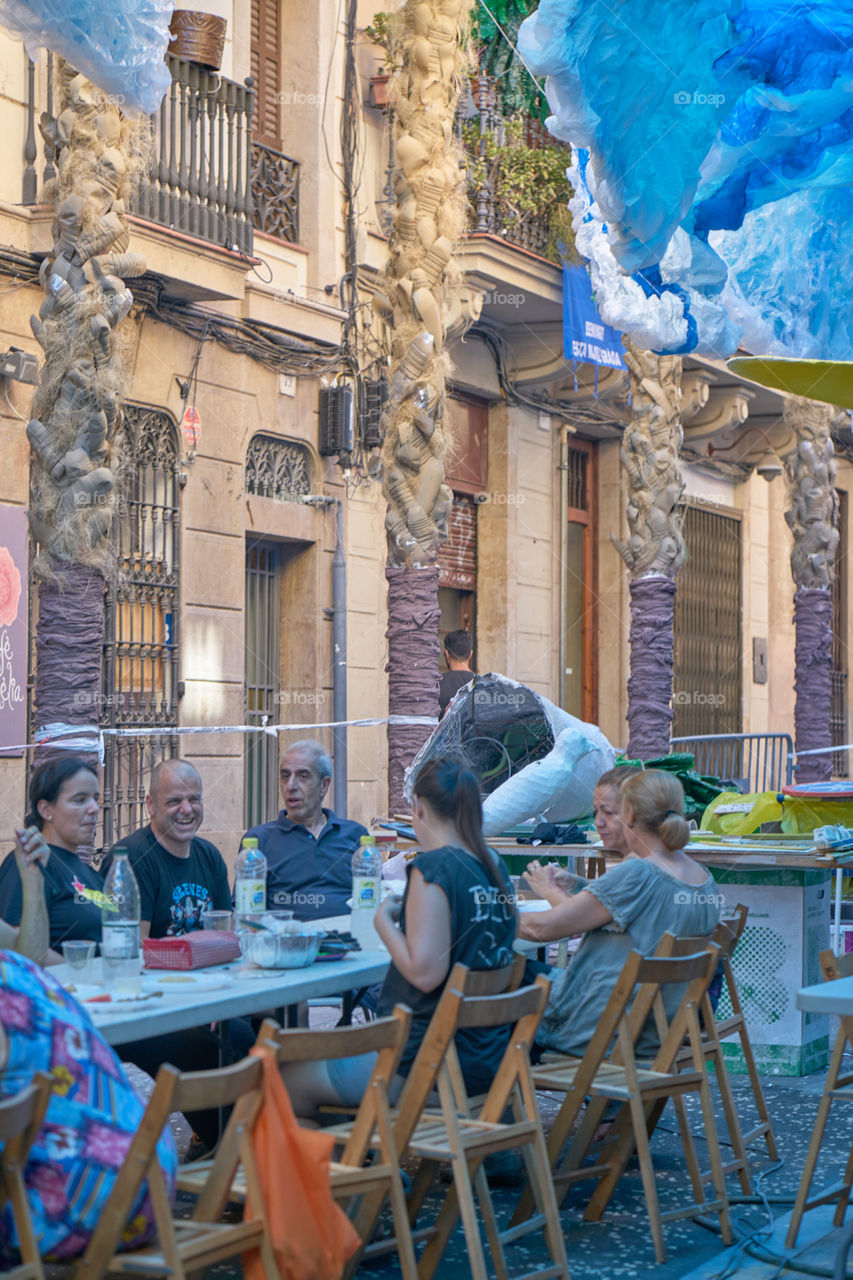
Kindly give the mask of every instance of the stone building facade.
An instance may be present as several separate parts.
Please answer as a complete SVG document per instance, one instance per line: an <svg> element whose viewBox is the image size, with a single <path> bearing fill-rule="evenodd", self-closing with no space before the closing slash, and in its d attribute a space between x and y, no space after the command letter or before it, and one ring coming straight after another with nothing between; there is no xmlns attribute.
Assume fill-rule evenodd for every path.
<svg viewBox="0 0 853 1280"><path fill-rule="evenodd" d="M328 497L343 504L349 719L387 714L384 504L379 484L362 468L346 474L334 456L321 456L320 390L339 374L333 361L347 321L340 139L345 48L337 4L290 5L281 0L209 0L206 7L229 20L222 80L200 72L208 99L255 75L257 95L250 156L255 205L251 243L235 247L236 204L165 162L151 198L131 218L132 248L145 256L148 268L125 326L129 371L121 528L117 548L124 577L110 588L102 726L150 731L148 738L106 738L106 839L118 837L140 821L145 775L158 753L178 750L198 765L206 785L205 834L231 855L245 826L275 813L275 758L281 742L262 732L262 723L312 724L333 719L332 564L336 543L336 507L302 499ZM472 627L477 670L504 672L601 725L614 744L624 745L628 655L627 576L609 535L623 533L625 494L618 447L630 410L625 376L565 364L562 353L562 285L560 268L496 230L469 235L459 254L481 315L466 338L456 343L452 416L459 446L447 465L455 497L450 544L442 557L442 628ZM733 546L720 581L694 597L677 624L676 733L790 730L793 710L792 594L783 479L768 483L748 464L697 448L686 463L688 556ZM51 209L41 201L48 156L34 125L56 87L56 66L30 66L24 47L0 35L0 353L14 347L39 355L28 321L41 300L36 268L51 244ZM383 109L370 105L381 53L364 33L375 6L361 3L358 15L360 185L357 191L359 282L365 304L386 255L387 133ZM28 503L30 385L4 378L1 391L0 519L9 530ZM348 737L348 812L362 823L387 812L387 746L383 727L351 728ZM739 403L756 403L726 370L686 360L684 383L704 382L709 396L684 400L701 424L686 436L729 430ZM0 756L0 838L7 842L23 813L26 755ZM849 737L844 689L849 629L846 607L850 573L844 534L839 581L837 742ZM702 642L714 637L719 602L736 656L701 684L695 677ZM258 733L175 734L177 727L216 728L257 723ZM760 430L781 413L781 397L762 392ZM853 467L841 456L837 487L850 491ZM177 100L195 83L173 63ZM16 672L32 673L32 645L16 657ZM705 430L701 414L716 406L720 416Z"/></svg>

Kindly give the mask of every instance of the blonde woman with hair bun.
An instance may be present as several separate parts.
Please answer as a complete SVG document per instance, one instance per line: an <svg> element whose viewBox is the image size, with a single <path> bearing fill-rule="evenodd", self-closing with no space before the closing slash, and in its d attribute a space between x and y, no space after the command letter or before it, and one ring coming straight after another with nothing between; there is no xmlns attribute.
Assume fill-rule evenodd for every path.
<svg viewBox="0 0 853 1280"><path fill-rule="evenodd" d="M621 819L628 856L598 879L562 888L552 869L532 861L525 874L535 890L551 903L551 910L521 914L520 937L543 944L580 934L584 937L567 970L552 970L552 993L536 1040L540 1047L582 1056L631 949L651 955L667 931L679 936L710 936L719 920L723 900L711 875L684 850L689 838L682 786L674 776L662 770L645 770L621 780ZM638 1045L641 1054L653 1053L658 1046L654 1024L649 1020ZM666 988L664 1003L671 1017L681 997L679 988Z"/></svg>

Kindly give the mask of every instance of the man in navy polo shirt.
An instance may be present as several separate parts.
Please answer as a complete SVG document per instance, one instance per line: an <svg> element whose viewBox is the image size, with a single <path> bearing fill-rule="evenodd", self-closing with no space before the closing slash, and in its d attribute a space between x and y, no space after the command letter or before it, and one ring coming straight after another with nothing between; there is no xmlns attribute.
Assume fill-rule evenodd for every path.
<svg viewBox="0 0 853 1280"><path fill-rule="evenodd" d="M268 864L267 907L292 909L296 919L307 920L348 914L352 887L351 859L366 829L362 825L337 816L322 804L331 783L331 763L322 743L309 739L296 742L286 749L280 760L280 783L284 806L277 819L252 828L245 834L256 838Z"/></svg>

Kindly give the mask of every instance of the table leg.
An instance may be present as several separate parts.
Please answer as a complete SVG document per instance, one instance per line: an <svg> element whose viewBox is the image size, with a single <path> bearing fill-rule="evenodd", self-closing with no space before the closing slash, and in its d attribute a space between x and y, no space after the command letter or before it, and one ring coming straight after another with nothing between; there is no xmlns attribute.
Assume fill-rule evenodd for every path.
<svg viewBox="0 0 853 1280"><path fill-rule="evenodd" d="M835 901L835 915L833 929L833 934L832 949L835 955L840 955L841 920L842 884L843 868L836 868Z"/></svg>
<svg viewBox="0 0 853 1280"><path fill-rule="evenodd" d="M218 1063L220 1068L230 1065L231 1057L229 1050L229 1023L227 1019L218 1023ZM227 1108L219 1105L218 1112L218 1125L217 1146L223 1135L227 1121Z"/></svg>

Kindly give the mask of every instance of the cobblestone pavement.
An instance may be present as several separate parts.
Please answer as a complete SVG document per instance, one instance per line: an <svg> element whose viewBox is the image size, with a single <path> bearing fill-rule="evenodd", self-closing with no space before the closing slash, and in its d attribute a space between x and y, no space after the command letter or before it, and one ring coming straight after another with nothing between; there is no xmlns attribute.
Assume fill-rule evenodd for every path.
<svg viewBox="0 0 853 1280"><path fill-rule="evenodd" d="M778 1275L778 1262L766 1265L753 1258L745 1246L728 1256L716 1230L686 1219L663 1228L670 1260L661 1266L655 1263L638 1168L634 1160L619 1184L601 1223L582 1223L584 1183L575 1188L561 1213L572 1280L666 1280L690 1276L692 1280L728 1280L728 1276L765 1280ZM738 1237L757 1232L753 1249L767 1233L769 1211L779 1221L789 1212L807 1151L824 1073L805 1078L767 1077L763 1081L782 1159L781 1167L772 1167L762 1144L757 1146L753 1169L767 1206L737 1204L737 1177L728 1179ZM651 1142L662 1211L684 1202L689 1189L674 1113L670 1103ZM836 1179L850 1151L852 1115L840 1103L834 1129L826 1137L818 1173L819 1186ZM469 1280L470 1271L462 1228L456 1231L439 1269L441 1280ZM512 1274L546 1263L547 1256L541 1239L533 1236L507 1250ZM804 1224L802 1259L831 1277L835 1232L813 1245ZM360 1268L359 1280L393 1280L401 1273L395 1255ZM731 1077L744 1128L750 1127L754 1114L748 1082L744 1076ZM499 1218L510 1216L519 1193L517 1188L497 1188L493 1194ZM237 1280L243 1275L240 1264L223 1263L207 1270L209 1280ZM705 1153L698 1102L686 1099L701 1162ZM429 1197L421 1219L426 1223L440 1202L443 1186ZM559 1102L548 1095L539 1095L546 1125ZM826 1220L822 1231L828 1231L832 1212L817 1210ZM800 1277L806 1273L788 1268L784 1277ZM725 1128L720 1120L721 1139L725 1139Z"/></svg>

